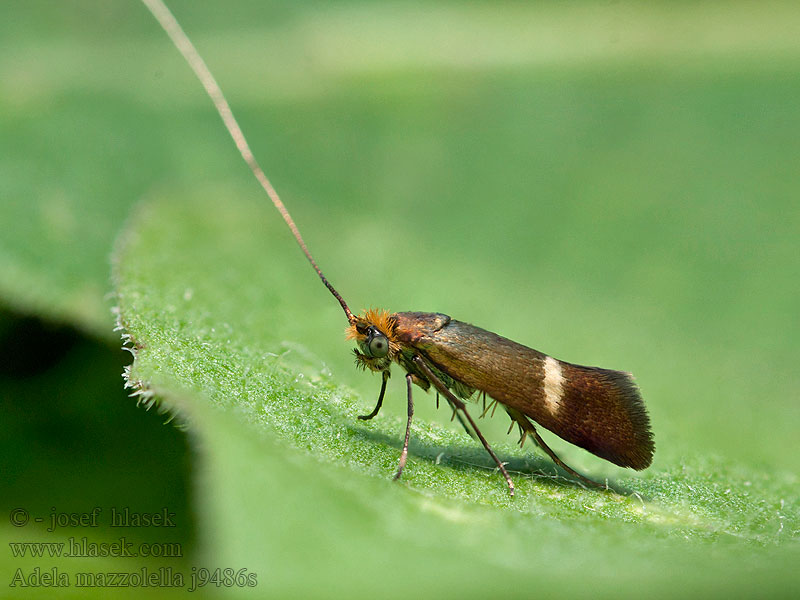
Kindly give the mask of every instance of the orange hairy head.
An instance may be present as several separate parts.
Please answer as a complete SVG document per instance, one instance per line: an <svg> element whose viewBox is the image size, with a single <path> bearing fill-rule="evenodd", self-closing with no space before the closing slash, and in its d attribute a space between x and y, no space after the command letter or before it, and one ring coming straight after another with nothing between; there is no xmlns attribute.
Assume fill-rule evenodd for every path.
<svg viewBox="0 0 800 600"><path fill-rule="evenodd" d="M372 309L364 310L360 316L356 317L354 322L345 329L345 333L346 339L353 339L360 342L364 340L367 328L371 326L375 327L388 338L391 344L396 342L394 330L396 323L395 315L384 309Z"/></svg>

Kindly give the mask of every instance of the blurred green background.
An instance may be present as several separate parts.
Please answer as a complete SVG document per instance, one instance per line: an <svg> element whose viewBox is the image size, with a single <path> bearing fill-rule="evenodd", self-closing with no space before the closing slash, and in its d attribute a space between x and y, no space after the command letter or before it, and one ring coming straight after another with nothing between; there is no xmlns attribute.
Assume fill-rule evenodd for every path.
<svg viewBox="0 0 800 600"><path fill-rule="evenodd" d="M78 527L60 537L32 525L14 529L6 516L19 506L37 515L126 506L140 512L175 511L177 528L123 530L135 542L178 541L186 551L182 560L128 560L124 569L207 566L260 568L258 588L214 590L278 596L398 595L424 591L466 597L488 593L615 596L729 593L787 595L798 587L798 500L800 204L800 11L795 3L360 3L169 3L224 88L260 162L284 199L320 265L354 310L371 307L444 312L571 362L633 371L650 410L657 448L652 469L635 476L548 437L570 464L641 494L644 516L635 513L636 497L600 510L596 493L533 476L547 461L527 471L502 418L483 423L488 437L522 469L520 499L508 501L497 476L435 463L443 452L480 462L485 459L423 392L417 393L418 443L403 487L389 485L406 410L399 372L390 386L380 424L359 426L351 416L372 408L380 381L353 368L340 308L323 288L239 157L200 86L150 15L137 2L3 3L0 7L0 432L1 535L10 542L49 541L88 534ZM126 396L119 373L127 362L110 307L120 304L130 333L146 346L133 373L183 416L178 429ZM76 569L75 561L20 559L3 543L3 578L40 566ZM85 559L85 570L120 570L120 561ZM103 527L90 535L113 542L121 531Z"/></svg>

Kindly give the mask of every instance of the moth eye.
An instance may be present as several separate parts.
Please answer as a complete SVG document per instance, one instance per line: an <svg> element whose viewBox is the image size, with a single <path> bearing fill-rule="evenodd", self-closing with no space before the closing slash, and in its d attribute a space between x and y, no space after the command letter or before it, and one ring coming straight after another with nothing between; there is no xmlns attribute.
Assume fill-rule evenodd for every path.
<svg viewBox="0 0 800 600"><path fill-rule="evenodd" d="M373 327L371 327L368 333L368 338L366 341L366 346L370 355L375 358L383 358L388 354L389 348L388 340L385 335Z"/></svg>

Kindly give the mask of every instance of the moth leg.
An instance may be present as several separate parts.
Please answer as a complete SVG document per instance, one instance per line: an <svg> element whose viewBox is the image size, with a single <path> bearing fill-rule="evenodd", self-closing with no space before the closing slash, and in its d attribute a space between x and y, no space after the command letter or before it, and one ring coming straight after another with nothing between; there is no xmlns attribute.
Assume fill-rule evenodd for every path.
<svg viewBox="0 0 800 600"><path fill-rule="evenodd" d="M389 371L383 371L382 374L383 378L378 400L376 405L373 411L368 415L359 415L357 419L364 420L369 420L375 417L379 412L381 408L384 397L389 376Z"/></svg>
<svg viewBox="0 0 800 600"><path fill-rule="evenodd" d="M457 418L459 422L467 434L475 440L479 440L474 431L470 429L467 422L465 421L460 412L458 412L459 408L447 397L448 403L451 407L453 411L453 416L450 421ZM438 396L438 390L437 393Z"/></svg>
<svg viewBox="0 0 800 600"><path fill-rule="evenodd" d="M412 392L412 385L413 379L411 374L407 374L406 377L407 384L408 402L407 423L403 449L402 450L398 468L393 480L398 480L400 477L405 466L407 460L410 432L410 428L414 411Z"/></svg>
<svg viewBox="0 0 800 600"><path fill-rule="evenodd" d="M533 438L536 444L560 467L573 476L592 487L605 488L606 486L595 481L579 473L564 463L544 441L538 433L533 424L525 415L514 409L506 409L512 420L519 424L525 434L530 434Z"/></svg>
<svg viewBox="0 0 800 600"><path fill-rule="evenodd" d="M504 465L499 459L478 428L475 422L467 411L465 403L454 395L432 371L420 356L417 355L413 357L413 361L431 383L459 410L463 413L476 435L495 462L507 483L511 497L514 495L514 485Z"/></svg>

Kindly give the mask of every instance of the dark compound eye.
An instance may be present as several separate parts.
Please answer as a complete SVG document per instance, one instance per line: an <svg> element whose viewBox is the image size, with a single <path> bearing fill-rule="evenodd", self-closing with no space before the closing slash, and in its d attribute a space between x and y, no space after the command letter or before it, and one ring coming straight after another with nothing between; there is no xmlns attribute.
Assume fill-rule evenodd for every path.
<svg viewBox="0 0 800 600"><path fill-rule="evenodd" d="M370 327L367 336L365 343L366 349L371 356L375 358L383 358L389 353L389 344L386 336L374 327Z"/></svg>

